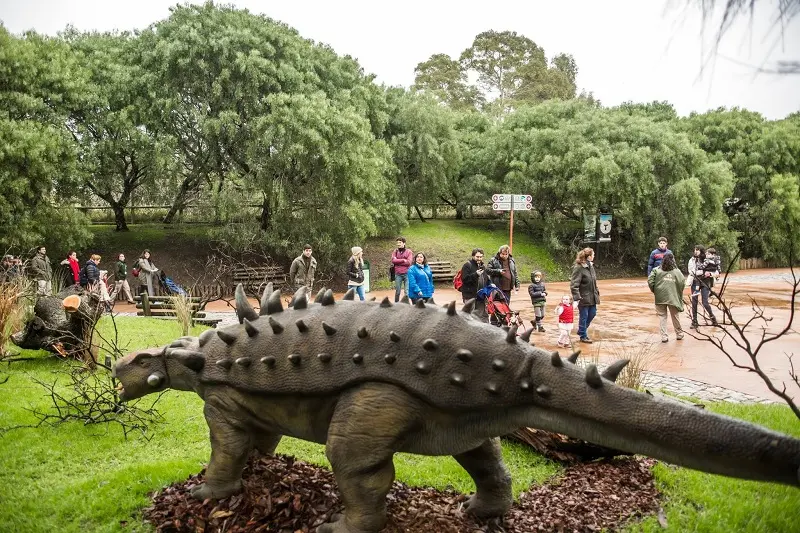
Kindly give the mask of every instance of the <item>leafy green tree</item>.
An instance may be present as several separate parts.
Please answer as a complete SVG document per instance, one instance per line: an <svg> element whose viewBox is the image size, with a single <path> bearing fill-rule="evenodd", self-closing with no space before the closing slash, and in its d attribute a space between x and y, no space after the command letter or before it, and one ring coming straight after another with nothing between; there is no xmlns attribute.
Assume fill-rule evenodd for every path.
<svg viewBox="0 0 800 533"><path fill-rule="evenodd" d="M69 204L79 189L75 174L75 153L72 141L63 126L69 109L85 83L84 72L62 41L28 33L18 39L0 25L0 147L0 247L22 250L46 243L77 247L89 241L91 237L86 227L87 220Z"/></svg>
<svg viewBox="0 0 800 533"><path fill-rule="evenodd" d="M493 184L486 174L486 169L490 166L485 159L489 154L484 149L494 127L492 122L485 114L472 111L459 113L456 118L454 126L456 138L458 142L461 159L457 174L450 179L439 198L445 203L455 208L457 220L464 218L466 209L469 204L485 203L492 194Z"/></svg>
<svg viewBox="0 0 800 533"><path fill-rule="evenodd" d="M476 87L469 84L466 73L459 62L454 60L446 54L434 54L426 61L418 64L415 69L415 82L411 89L431 95L454 109L474 109L482 103L482 96Z"/></svg>
<svg viewBox="0 0 800 533"><path fill-rule="evenodd" d="M387 130L387 141L392 151L394 161L397 171L397 182L400 194L409 210L414 206L420 219L424 220L417 205L434 201L448 190L449 183L458 173L461 162L460 148L454 129L454 113L438 104L435 100L414 95L401 90L394 90L389 93L389 102L392 107L391 117Z"/></svg>
<svg viewBox="0 0 800 533"><path fill-rule="evenodd" d="M140 103L148 94L139 92L143 87L135 82L139 71L130 52L133 36L129 34L81 34L69 30L64 36L76 54L81 65L88 69L90 78L75 107L71 111L67 126L78 147L81 172L85 186L94 194L109 204L115 215L116 230L128 231L124 209L128 206L135 191L144 185L152 183L155 177L171 172L172 148L164 137L145 127L141 118Z"/></svg>

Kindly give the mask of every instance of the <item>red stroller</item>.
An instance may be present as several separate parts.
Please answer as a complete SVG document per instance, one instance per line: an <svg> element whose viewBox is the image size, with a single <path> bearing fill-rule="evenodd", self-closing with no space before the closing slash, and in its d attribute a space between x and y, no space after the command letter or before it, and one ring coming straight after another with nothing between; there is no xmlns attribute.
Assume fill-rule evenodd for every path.
<svg viewBox="0 0 800 533"><path fill-rule="evenodd" d="M517 325L523 333L526 329L523 321L518 312L511 310L507 300L503 292L495 285L490 283L478 292L478 299L485 300L485 306L489 323L499 327Z"/></svg>

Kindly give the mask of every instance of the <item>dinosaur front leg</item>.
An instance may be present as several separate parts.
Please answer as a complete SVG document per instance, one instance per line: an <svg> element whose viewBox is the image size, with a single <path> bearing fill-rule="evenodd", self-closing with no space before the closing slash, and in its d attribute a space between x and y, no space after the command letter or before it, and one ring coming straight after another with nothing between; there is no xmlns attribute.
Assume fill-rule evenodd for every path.
<svg viewBox="0 0 800 533"><path fill-rule="evenodd" d="M503 516L513 503L511 477L503 462L501 451L500 440L496 438L486 441L477 448L454 456L457 462L470 474L476 485L476 492L466 503L466 510L479 517Z"/></svg>
<svg viewBox="0 0 800 533"><path fill-rule="evenodd" d="M273 455L282 437L280 434L277 435L269 433L261 433L256 435L254 442L254 448L264 455Z"/></svg>
<svg viewBox="0 0 800 533"><path fill-rule="evenodd" d="M378 385L367 385L340 399L329 427L326 454L332 466L345 508L345 514L336 521L319 526L318 533L378 533L386 523L386 497L394 479L395 472L392 460L395 448L412 426L413 411L408 405L413 399L396 387L382 384Z"/></svg>
<svg viewBox="0 0 800 533"><path fill-rule="evenodd" d="M253 446L251 434L229 422L224 413L208 402L203 410L210 432L212 453L206 472L206 482L195 487L190 491L193 497L200 500L225 498L241 491L242 487L241 477L243 468L249 453Z"/></svg>

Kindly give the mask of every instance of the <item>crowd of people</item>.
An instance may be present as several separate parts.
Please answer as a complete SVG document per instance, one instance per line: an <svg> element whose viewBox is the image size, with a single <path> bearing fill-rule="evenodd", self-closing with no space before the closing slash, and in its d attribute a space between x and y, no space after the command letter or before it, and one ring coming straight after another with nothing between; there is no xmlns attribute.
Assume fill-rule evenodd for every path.
<svg viewBox="0 0 800 533"><path fill-rule="evenodd" d="M155 296L155 285L159 270L153 263L150 251L145 249L129 270L125 255L119 253L112 273L100 267L102 256L94 253L81 265L76 251L70 251L55 270L44 246L40 246L26 265L22 260L11 255L5 255L2 262L2 273L4 281L8 281L18 276L26 275L35 283L37 296L49 296L53 294L54 280L61 289L77 285L87 290L97 292L105 308L110 311L118 294L122 295L128 303L135 304L128 276L136 277L139 283L138 293L146 292L151 296Z"/></svg>
<svg viewBox="0 0 800 533"><path fill-rule="evenodd" d="M93 253L81 267L76 251L70 251L55 272L45 246L40 246L25 268L21 259L6 254L2 261L2 272L6 280L26 273L35 282L37 294L43 296L52 295L54 275L59 278L61 288L76 285L96 292L109 310L120 293L128 303L134 303L129 276L138 279L138 292L154 296L159 273L149 250L144 250L129 269L124 253L119 253L112 272L100 268L101 256ZM698 305L702 306L706 319L713 325L718 324L709 300L714 284L721 271L720 259L715 249L697 245L687 266L688 278L682 274L665 237L659 237L657 248L651 252L647 263L648 285L654 295L656 312L659 317L661 340L668 343L668 316L671 320L677 341L683 339L684 334L679 315L684 309L683 293L686 287L690 287L691 328L699 327ZM558 346L571 346L570 335L577 318L579 342L590 344L589 328L597 313L600 297L594 263L594 249L586 247L577 253L571 272L569 293L559 296L555 311L558 327ZM481 301L495 291L507 305L519 291L520 281L516 263L508 245L502 245L487 262L483 248L474 248L469 259L459 269L456 286L465 302L474 299ZM435 292L434 278L425 252L412 252L404 237L398 237L391 253L389 274L395 289L395 302L399 301L404 293L412 303L431 301ZM313 290L317 267L311 244L306 244L301 254L292 261L288 277L290 285L295 289L303 286ZM538 270L532 273L528 290L534 314L531 326L537 332L545 332L544 322L548 295L543 272ZM361 301L365 300L366 264L362 247L353 246L346 267L347 287L354 290Z"/></svg>

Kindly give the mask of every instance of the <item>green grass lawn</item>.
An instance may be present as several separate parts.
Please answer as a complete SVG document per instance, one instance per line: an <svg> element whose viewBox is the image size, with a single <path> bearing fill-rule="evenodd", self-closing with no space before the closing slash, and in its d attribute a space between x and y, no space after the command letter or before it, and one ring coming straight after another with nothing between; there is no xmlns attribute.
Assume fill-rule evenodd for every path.
<svg viewBox="0 0 800 533"><path fill-rule="evenodd" d="M0 434L0 532L63 532L150 531L140 520L138 512L149 504L148 493L197 473L208 459L210 451L200 398L191 393L170 391L158 402L165 421L152 429L150 441L135 436L126 440L118 426L86 426L76 423L11 430ZM757 532L798 531L800 492L792 488L730 479L658 465L656 479L665 493L669 531L750 531ZM35 360L17 363L2 371L10 380L0 387L0 428L36 423L30 408L45 408L50 404L44 389L33 382L33 377L51 383L63 362L37 352L22 352ZM413 485L453 488L467 493L475 489L470 479L453 459L398 454L395 461L398 479ZM519 445L504 443L504 455L514 478L515 494L558 473L561 468ZM130 350L164 343L179 337L178 325L157 319L118 318L119 344ZM774 406L745 406L711 405L715 411L754 421L787 433L800 435L800 426L787 408ZM285 438L277 451L294 455L312 463L327 465L322 446ZM661 526L652 518L630 530L657 531ZM106 317L99 323L104 337L112 336L110 321Z"/></svg>

